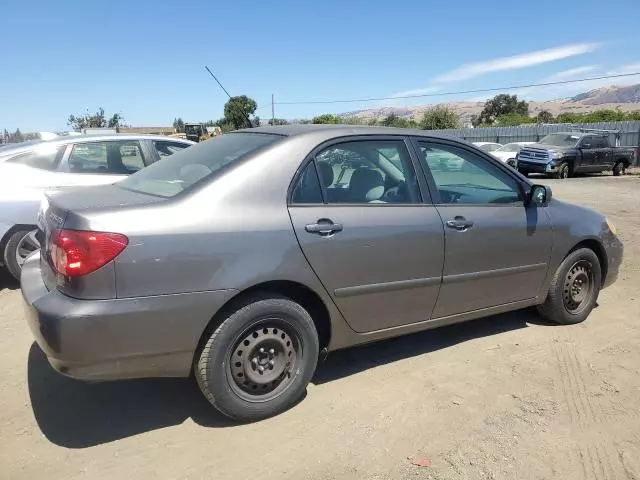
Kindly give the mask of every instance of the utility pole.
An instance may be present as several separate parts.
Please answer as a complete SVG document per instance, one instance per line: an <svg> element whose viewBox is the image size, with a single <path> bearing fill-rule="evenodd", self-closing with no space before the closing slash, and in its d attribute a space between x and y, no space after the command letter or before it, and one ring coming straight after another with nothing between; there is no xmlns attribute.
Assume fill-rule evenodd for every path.
<svg viewBox="0 0 640 480"><path fill-rule="evenodd" d="M272 126L276 125L275 124L275 119L274 94L272 93L271 105L272 109Z"/></svg>

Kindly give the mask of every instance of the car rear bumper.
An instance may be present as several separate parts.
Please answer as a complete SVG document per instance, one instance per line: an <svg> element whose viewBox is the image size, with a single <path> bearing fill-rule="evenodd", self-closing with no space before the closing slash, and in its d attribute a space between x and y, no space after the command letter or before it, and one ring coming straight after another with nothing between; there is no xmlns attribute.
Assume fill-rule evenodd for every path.
<svg viewBox="0 0 640 480"><path fill-rule="evenodd" d="M35 254L24 263L21 279L21 286L26 308L26 318L33 335L55 369L68 376L85 380L104 380L149 377L182 377L190 374L193 357L201 336L214 313L236 294L236 290L227 290L109 300L80 300L69 297L55 290L48 291L41 277L39 254Z"/></svg>

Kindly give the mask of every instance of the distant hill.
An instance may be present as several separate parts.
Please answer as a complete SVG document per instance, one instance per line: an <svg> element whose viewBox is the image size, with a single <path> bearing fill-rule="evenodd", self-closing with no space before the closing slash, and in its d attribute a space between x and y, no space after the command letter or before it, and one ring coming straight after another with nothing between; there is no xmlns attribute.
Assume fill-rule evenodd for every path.
<svg viewBox="0 0 640 480"><path fill-rule="evenodd" d="M543 110L548 110L555 116L561 113L584 113L602 109L614 109L619 108L623 111L629 111L640 110L640 84L630 86L612 86L597 88L570 98L558 99L541 102L529 101L529 115L534 115ZM354 111L341 114L342 118L381 119L392 113L404 118L419 118L425 110L432 108L437 105L430 104L404 107L383 107ZM471 122L471 117L480 113L484 106L484 102L470 102L451 102L437 104L450 108L458 114L463 125Z"/></svg>

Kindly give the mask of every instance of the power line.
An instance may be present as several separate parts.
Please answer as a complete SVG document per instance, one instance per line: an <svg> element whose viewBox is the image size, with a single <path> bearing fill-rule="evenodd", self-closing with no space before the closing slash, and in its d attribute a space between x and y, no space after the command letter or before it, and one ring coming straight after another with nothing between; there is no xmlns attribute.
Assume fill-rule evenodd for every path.
<svg viewBox="0 0 640 480"><path fill-rule="evenodd" d="M417 98L436 97L441 96L471 94L500 91L517 89L568 84L597 80L636 76L640 75L640 72L628 73L616 74L570 80L528 84L512 86L488 88L458 91L409 95L370 98L356 99L322 100L298 101L294 101L274 102L274 105L295 105L318 104L359 103L376 101ZM264 105L258 109L267 107L269 105Z"/></svg>

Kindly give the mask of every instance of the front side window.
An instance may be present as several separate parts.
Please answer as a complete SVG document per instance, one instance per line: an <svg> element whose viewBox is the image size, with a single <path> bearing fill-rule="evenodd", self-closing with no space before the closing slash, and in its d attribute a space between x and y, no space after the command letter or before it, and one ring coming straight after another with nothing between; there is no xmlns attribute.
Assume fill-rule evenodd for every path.
<svg viewBox="0 0 640 480"><path fill-rule="evenodd" d="M118 183L120 187L139 192L164 197L172 197L211 177L227 168L231 168L240 163L251 154L284 138L280 135L241 132L225 134L187 148L151 165L137 173Z"/></svg>
<svg viewBox="0 0 640 480"><path fill-rule="evenodd" d="M472 152L454 146L427 142L418 142L420 148L421 156L432 176L440 196L440 204L507 204L522 203L521 193L517 181L494 165ZM456 168L449 167L454 164Z"/></svg>
<svg viewBox="0 0 640 480"><path fill-rule="evenodd" d="M43 170L52 171L56 169L58 163L67 145L52 146L54 145L42 145L34 150L17 155L8 159L6 163L12 163L19 164Z"/></svg>
<svg viewBox="0 0 640 480"><path fill-rule="evenodd" d="M160 158L170 156L190 146L190 144L181 143L177 142L163 141L153 141L154 147Z"/></svg>
<svg viewBox="0 0 640 480"><path fill-rule="evenodd" d="M408 150L403 140L361 140L342 143L330 146L317 154L315 158L318 175L325 193L325 203L364 204L403 204L420 203L420 197L416 177Z"/></svg>
<svg viewBox="0 0 640 480"><path fill-rule="evenodd" d="M142 169L145 165L140 145L138 141L105 141L99 142L81 143L74 145L68 160L69 168L70 172L75 173L107 174L116 175L128 175L136 172Z"/></svg>

